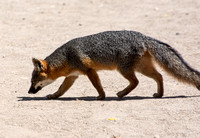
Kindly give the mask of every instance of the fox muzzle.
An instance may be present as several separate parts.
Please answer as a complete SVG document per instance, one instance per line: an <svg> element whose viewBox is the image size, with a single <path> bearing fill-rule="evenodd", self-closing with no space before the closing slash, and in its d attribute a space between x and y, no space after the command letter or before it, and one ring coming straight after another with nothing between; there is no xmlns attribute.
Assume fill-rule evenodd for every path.
<svg viewBox="0 0 200 138"><path fill-rule="evenodd" d="M40 89L41 91L42 87L38 86L36 90L35 88L32 84L28 92L30 94L36 94Z"/></svg>

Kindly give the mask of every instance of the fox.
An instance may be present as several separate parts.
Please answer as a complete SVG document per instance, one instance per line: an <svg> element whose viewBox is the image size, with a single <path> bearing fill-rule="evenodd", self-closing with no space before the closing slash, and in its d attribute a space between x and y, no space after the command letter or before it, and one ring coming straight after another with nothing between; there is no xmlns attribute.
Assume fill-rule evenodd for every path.
<svg viewBox="0 0 200 138"><path fill-rule="evenodd" d="M145 35L139 32L123 30L120 31L107 31L73 39L64 44L44 59L40 59L32 58L34 69L32 73L31 86L28 92L30 94L35 94L44 87L54 82L57 78L65 76L65 78L58 90L54 93L46 96L47 99L56 99L63 95L73 84L79 75L86 75L94 86L98 93L97 100L105 100L106 95L103 89L97 72L101 70L117 70L124 78L128 80L129 84L127 87L117 93L118 98L122 98L130 93L139 83L139 82L134 72L138 72L154 80L157 84L157 92L153 94L153 98L161 98L164 94L163 77L157 70L155 67L155 62L162 67L164 71L171 75L178 80L194 86L200 91L200 72L190 67L178 52L168 44L151 37Z"/></svg>

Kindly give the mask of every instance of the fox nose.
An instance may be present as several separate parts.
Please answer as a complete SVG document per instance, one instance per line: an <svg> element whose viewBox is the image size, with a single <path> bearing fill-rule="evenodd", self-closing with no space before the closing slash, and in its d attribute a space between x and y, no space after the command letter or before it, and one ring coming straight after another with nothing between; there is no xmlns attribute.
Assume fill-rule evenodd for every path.
<svg viewBox="0 0 200 138"><path fill-rule="evenodd" d="M32 84L28 92L30 94L34 94L38 92L38 91L42 89L43 88L39 87L36 89L35 88Z"/></svg>
<svg viewBox="0 0 200 138"><path fill-rule="evenodd" d="M200 85L196 87L198 88L196 89L200 90Z"/></svg>
<svg viewBox="0 0 200 138"><path fill-rule="evenodd" d="M31 84L31 86L28 92L30 94L34 94L35 89Z"/></svg>

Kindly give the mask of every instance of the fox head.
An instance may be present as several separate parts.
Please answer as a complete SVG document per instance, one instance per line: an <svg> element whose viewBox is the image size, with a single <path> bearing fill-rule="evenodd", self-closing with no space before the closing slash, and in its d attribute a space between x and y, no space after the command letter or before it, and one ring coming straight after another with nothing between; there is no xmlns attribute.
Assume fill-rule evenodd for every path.
<svg viewBox="0 0 200 138"><path fill-rule="evenodd" d="M36 93L44 87L48 85L54 81L51 78L50 80L49 71L48 63L44 60L40 60L33 58L32 60L34 67L34 69L32 73L31 86L28 92L30 94L34 94Z"/></svg>

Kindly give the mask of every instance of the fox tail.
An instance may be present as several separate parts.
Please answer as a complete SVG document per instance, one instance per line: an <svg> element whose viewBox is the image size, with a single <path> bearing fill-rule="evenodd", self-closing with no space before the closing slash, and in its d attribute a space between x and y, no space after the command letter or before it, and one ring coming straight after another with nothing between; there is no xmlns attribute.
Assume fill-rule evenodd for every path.
<svg viewBox="0 0 200 138"><path fill-rule="evenodd" d="M155 40L148 43L148 49L149 53L153 56L156 62L167 72L171 75L176 78L180 81L185 82L189 84L191 84L197 87L198 90L200 90L200 72L196 70L189 66L178 52L169 45L158 40Z"/></svg>

